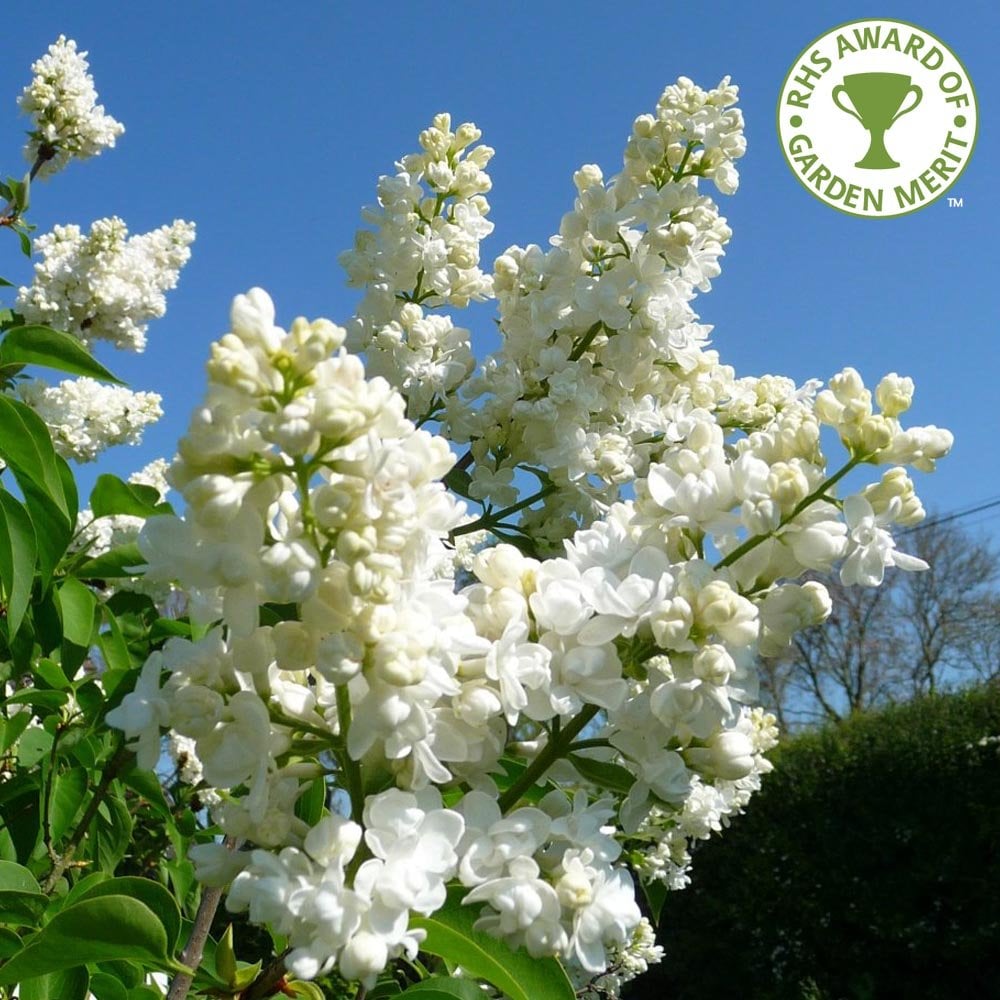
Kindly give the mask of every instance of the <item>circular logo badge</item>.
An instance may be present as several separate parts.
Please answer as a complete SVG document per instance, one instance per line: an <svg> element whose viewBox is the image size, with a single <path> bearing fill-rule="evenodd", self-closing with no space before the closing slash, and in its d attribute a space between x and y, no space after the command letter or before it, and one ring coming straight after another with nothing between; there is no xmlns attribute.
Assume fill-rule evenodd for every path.
<svg viewBox="0 0 1000 1000"><path fill-rule="evenodd" d="M889 218L914 212L942 197L954 184L969 161L977 137L978 109L974 88L963 64L945 43L925 29L900 21L882 18L859 20L834 28L811 42L796 59L783 82L777 113L778 134L786 160L800 182L816 197L838 209L855 216Z"/></svg>

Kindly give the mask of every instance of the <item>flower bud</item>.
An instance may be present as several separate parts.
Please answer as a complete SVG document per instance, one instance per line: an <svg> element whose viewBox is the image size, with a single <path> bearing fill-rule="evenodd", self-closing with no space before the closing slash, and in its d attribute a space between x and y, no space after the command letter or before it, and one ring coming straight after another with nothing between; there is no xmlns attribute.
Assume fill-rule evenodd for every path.
<svg viewBox="0 0 1000 1000"><path fill-rule="evenodd" d="M359 980L366 984L373 983L375 978L384 968L388 960L388 950L385 940L373 933L362 930L355 934L345 947L340 957L339 970L345 980Z"/></svg>
<svg viewBox="0 0 1000 1000"><path fill-rule="evenodd" d="M705 778L720 778L726 780L737 780L746 776L754 769L754 754L752 741L743 733L736 730L728 730L717 734L703 748L691 747L682 752L685 761Z"/></svg>
<svg viewBox="0 0 1000 1000"><path fill-rule="evenodd" d="M725 685L735 670L735 662L726 648L719 644L709 644L698 651L693 657L693 668L695 676L711 684L718 686Z"/></svg>
<svg viewBox="0 0 1000 1000"><path fill-rule="evenodd" d="M884 415L891 418L897 416L910 408L914 392L914 384L912 379L900 376L895 373L890 373L882 379L876 389L876 400Z"/></svg>

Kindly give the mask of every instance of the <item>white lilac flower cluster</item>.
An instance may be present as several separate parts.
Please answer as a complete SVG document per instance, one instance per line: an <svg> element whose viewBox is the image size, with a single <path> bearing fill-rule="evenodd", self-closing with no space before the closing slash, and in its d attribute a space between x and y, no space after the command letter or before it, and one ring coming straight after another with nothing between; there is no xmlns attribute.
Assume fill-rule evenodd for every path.
<svg viewBox="0 0 1000 1000"><path fill-rule="evenodd" d="M421 152L408 154L397 164L397 175L379 179L377 206L365 208L364 217L375 229L358 231L354 248L339 257L352 286L365 288L365 296L348 328L348 348L366 352L369 375L383 375L404 394L412 420L442 408L475 368L468 329L454 326L450 318L427 310L446 304L459 308L492 297L492 279L480 269L480 242L493 231L486 194L492 186L485 168L495 151L486 145L475 145L482 132L469 122L452 131L450 115L440 113L420 136Z"/></svg>
<svg viewBox="0 0 1000 1000"><path fill-rule="evenodd" d="M707 347L709 328L698 323L690 302L720 273L719 260L731 233L714 202L699 191L699 179L709 179L726 194L735 190L737 174L733 163L745 150L740 111L731 108L737 93L727 79L707 93L683 78L664 92L654 113L636 119L626 147L624 171L607 183L597 165L585 165L573 175L578 197L546 252L536 245L511 247L495 262L494 285L499 302L502 348L466 386L465 398L449 406L447 427L452 440L470 443L475 461L471 497L510 504L515 470L524 465L542 466L560 488L525 522L547 534L555 551L580 515L588 519L618 496L623 485L644 474L651 460L685 436L692 407L712 407L727 395L733 378Z"/></svg>
<svg viewBox="0 0 1000 1000"><path fill-rule="evenodd" d="M116 217L96 220L86 236L77 225L55 226L52 232L37 238L34 245L43 257L35 266L32 286L20 288L15 307L29 324L39 323L70 333L90 348L102 340L121 350L140 352L146 347L146 330L150 319L162 317L166 310L165 292L176 287L180 270L190 258L190 245L195 237L195 224L179 220L148 233L129 236L125 222Z"/></svg>
<svg viewBox="0 0 1000 1000"><path fill-rule="evenodd" d="M34 77L18 99L21 110L32 117L34 124L24 151L26 159L32 163L42 160L38 173L42 176L50 176L63 168L72 158L85 159L114 146L117 138L124 132L124 126L105 113L103 106L97 105L97 95L92 78L87 71L86 52L78 52L76 42L61 35L32 66Z"/></svg>
<svg viewBox="0 0 1000 1000"><path fill-rule="evenodd" d="M38 413L48 426L56 451L65 458L83 462L93 461L103 450L114 445L139 443L143 429L162 417L161 397L154 392L133 391L125 387L105 385L89 377L64 380L51 387L42 378L20 383L17 388L19 398Z"/></svg>
<svg viewBox="0 0 1000 1000"><path fill-rule="evenodd" d="M803 576L840 565L844 582L875 585L887 565L916 570L923 564L897 551L890 530L924 514L902 462L928 471L952 444L945 430L902 427L913 384L891 374L872 392L847 368L822 392L773 376L739 379L707 349L688 302L715 274L728 231L696 184L702 175L731 190L743 141L729 81L707 94L682 79L632 131L623 174L605 185L595 167L577 172L578 200L551 252L510 250L496 263L504 343L465 395L441 400L440 426L470 448L458 461L445 440L407 419L406 364L371 378L345 346L347 332L323 319L276 327L273 303L259 288L234 299L230 331L212 346L208 388L168 476L186 503L185 517L152 517L139 535L150 578L180 584L207 630L199 640L172 638L146 662L133 692L107 718L134 743L142 766L154 764L163 727L181 736L219 799L212 819L248 851L206 843L193 852L200 880L232 888L228 903L289 939L289 969L306 978L332 969L370 985L389 961L420 948L420 919L452 904L474 908L477 928L537 956L558 956L582 983L609 991L659 957L644 928L632 873L675 889L686 883L690 843L719 831L758 789L777 730L757 706L756 658L781 654L797 631L822 622L832 611L828 591ZM353 279L368 289L351 335L384 362L376 335L412 307L453 306L486 288L471 254L434 271L425 253L443 204L469 195L459 177L478 177L479 160L458 157L479 132L439 117L394 181L381 184L377 226L347 258ZM295 815L294 802L325 772L349 816L327 815L312 827ZM881 479L842 500L836 486L852 468L890 464ZM848 457L832 472L820 448L820 424L836 428ZM518 501L516 470L539 476L547 506ZM474 499L491 500L473 520L442 480ZM449 259L450 216L438 251ZM439 195L418 194L416 176ZM415 303L426 280L434 297Z"/></svg>
<svg viewBox="0 0 1000 1000"><path fill-rule="evenodd" d="M76 225L59 226L33 241L42 258L35 264L32 285L20 287L14 307L26 325L42 325L76 336L89 351L102 341L122 350L141 352L145 348L147 324L166 313L165 293L176 286L180 270L188 260L195 235L194 225L181 219L146 234L130 235L123 220L115 217L96 220L87 235ZM36 119L26 152L43 176L62 168L71 157L85 158L113 146L124 127L102 112L83 54L77 52L76 43L61 36L33 66L35 77L20 99L21 108ZM89 378L67 379L52 387L41 380L18 382L14 392L46 421L52 430L55 447L64 457L87 463L111 445L138 443L144 428L161 417L160 395L101 384Z"/></svg>

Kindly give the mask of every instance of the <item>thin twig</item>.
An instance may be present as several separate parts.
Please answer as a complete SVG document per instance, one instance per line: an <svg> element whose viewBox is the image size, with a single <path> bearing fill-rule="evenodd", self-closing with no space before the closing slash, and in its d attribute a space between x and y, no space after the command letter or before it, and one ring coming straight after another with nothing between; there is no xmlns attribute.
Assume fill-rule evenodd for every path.
<svg viewBox="0 0 1000 1000"><path fill-rule="evenodd" d="M292 949L286 949L264 968L250 986L240 994L239 1000L260 1000L274 996L281 988L287 971L284 960Z"/></svg>
<svg viewBox="0 0 1000 1000"><path fill-rule="evenodd" d="M85 837L90 824L100 807L113 781L117 778L125 763L133 754L122 745L109 762L85 812L61 855L56 861L42 887L44 893L50 894L55 888L66 869L70 866L76 850Z"/></svg>

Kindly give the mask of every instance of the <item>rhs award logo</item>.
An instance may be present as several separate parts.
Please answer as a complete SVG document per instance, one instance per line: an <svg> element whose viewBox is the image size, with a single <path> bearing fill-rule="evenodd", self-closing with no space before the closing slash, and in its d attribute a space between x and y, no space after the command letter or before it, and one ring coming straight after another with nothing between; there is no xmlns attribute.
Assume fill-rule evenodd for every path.
<svg viewBox="0 0 1000 1000"><path fill-rule="evenodd" d="M812 194L841 211L864 217L893 217L916 211L943 196L954 184L971 158L977 135L978 109L974 88L963 64L943 41L922 28L900 21L882 18L857 20L830 30L805 47L785 77L778 106L778 132L784 156L800 181Z"/></svg>

